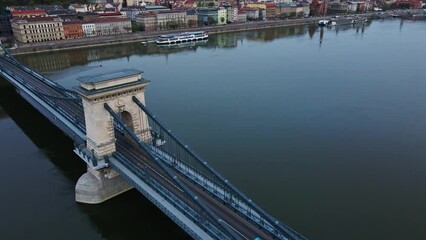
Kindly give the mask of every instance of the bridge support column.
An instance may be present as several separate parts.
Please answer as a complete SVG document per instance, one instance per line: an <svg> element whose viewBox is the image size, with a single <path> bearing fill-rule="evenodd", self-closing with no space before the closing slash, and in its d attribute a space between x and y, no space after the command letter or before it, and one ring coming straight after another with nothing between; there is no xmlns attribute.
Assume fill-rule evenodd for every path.
<svg viewBox="0 0 426 240"><path fill-rule="evenodd" d="M81 97L83 105L86 129L86 147L85 151L77 149L75 152L84 159L90 154L90 161L86 161L88 164L88 171L80 177L76 185L76 201L84 203L95 204L100 203L132 188L120 175L108 167L100 169L99 161L105 161L105 158L111 157L117 150L117 142L125 142L119 128L114 127L114 122L109 112L105 110L105 103L112 107L113 111L117 113L130 129L136 133L139 138L145 137L146 139L150 139L150 131L147 118L139 107L133 102L132 97L137 97L140 101L144 101L144 91L149 82L142 78L142 72L130 69L125 70L99 74L77 78L81 85L76 89ZM90 163L95 159L96 164L90 167Z"/></svg>
<svg viewBox="0 0 426 240"><path fill-rule="evenodd" d="M109 168L105 168L98 170L94 170L88 166L88 171L80 177L76 185L75 190L75 198L77 202L91 204L96 204L101 203L109 199L129 190L133 188L130 184L125 181L118 173L113 170Z"/></svg>

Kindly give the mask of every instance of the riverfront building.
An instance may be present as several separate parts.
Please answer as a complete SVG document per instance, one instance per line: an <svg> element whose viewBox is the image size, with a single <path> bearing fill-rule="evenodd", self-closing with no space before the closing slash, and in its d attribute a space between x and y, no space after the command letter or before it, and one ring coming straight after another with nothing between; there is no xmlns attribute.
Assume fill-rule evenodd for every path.
<svg viewBox="0 0 426 240"><path fill-rule="evenodd" d="M95 25L94 23L90 22L83 22L82 26L83 32L83 36L86 37L91 37L96 36Z"/></svg>
<svg viewBox="0 0 426 240"><path fill-rule="evenodd" d="M134 21L136 21L136 17L137 15L142 13L145 12L145 8L136 6L133 6L131 7L122 8L120 11L120 13L124 16L126 16L129 20Z"/></svg>
<svg viewBox="0 0 426 240"><path fill-rule="evenodd" d="M217 24L222 25L227 23L227 10L224 8L222 7L217 9L218 13L218 20Z"/></svg>
<svg viewBox="0 0 426 240"><path fill-rule="evenodd" d="M254 21L258 21L260 18L260 13L261 9L257 8L244 7L246 8L241 8L241 11L246 13L247 15L247 20Z"/></svg>
<svg viewBox="0 0 426 240"><path fill-rule="evenodd" d="M238 20L238 8L234 7L228 7L226 8L227 12L227 22L231 23L233 22L237 22Z"/></svg>
<svg viewBox="0 0 426 240"><path fill-rule="evenodd" d="M201 8L197 10L198 19L199 23L199 26L204 25L214 25L218 23L218 10L215 8Z"/></svg>
<svg viewBox="0 0 426 240"><path fill-rule="evenodd" d="M117 18L111 17L109 18L102 18L94 19L93 22L95 26L95 31L97 36L114 35L116 34L131 33L131 21L125 18Z"/></svg>
<svg viewBox="0 0 426 240"><path fill-rule="evenodd" d="M265 4L265 8L266 16L267 19L272 19L276 18L278 14L278 10L276 4L274 3L267 3L269 4Z"/></svg>
<svg viewBox="0 0 426 240"><path fill-rule="evenodd" d="M198 16L196 15L194 11L176 10L168 11L148 12L136 15L136 22L144 26L144 31L150 31L170 29L175 29L189 27L197 27L197 20Z"/></svg>
<svg viewBox="0 0 426 240"><path fill-rule="evenodd" d="M65 20L63 23L65 40L66 39L82 38L83 36L83 30L81 21L77 20Z"/></svg>
<svg viewBox="0 0 426 240"><path fill-rule="evenodd" d="M185 12L187 13L186 16L186 23L188 27L197 27L198 25L198 15L197 15L195 10L189 10Z"/></svg>
<svg viewBox="0 0 426 240"><path fill-rule="evenodd" d="M60 40L64 39L64 30L63 26L62 19L58 17L33 17L29 18L15 18L11 20L11 23L13 34L16 40L23 43L27 43L42 42L49 41Z"/></svg>
<svg viewBox="0 0 426 240"><path fill-rule="evenodd" d="M136 15L135 19L137 23L142 24L144 27L144 31L153 31L157 30L157 22L155 13L151 12L147 12L149 13L145 13Z"/></svg>
<svg viewBox="0 0 426 240"><path fill-rule="evenodd" d="M239 23L243 23L247 21L247 13L242 11L239 11L238 13L237 22Z"/></svg>
<svg viewBox="0 0 426 240"><path fill-rule="evenodd" d="M158 30L171 29L181 28L186 27L186 11L179 10L175 10L173 11L161 11L156 13L157 22L157 26Z"/></svg>

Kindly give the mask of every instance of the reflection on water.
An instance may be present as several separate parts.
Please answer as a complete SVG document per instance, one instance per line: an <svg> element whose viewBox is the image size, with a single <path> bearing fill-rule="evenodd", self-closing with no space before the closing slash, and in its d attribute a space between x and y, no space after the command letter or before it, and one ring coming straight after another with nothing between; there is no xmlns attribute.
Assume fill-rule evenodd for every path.
<svg viewBox="0 0 426 240"><path fill-rule="evenodd" d="M10 85L4 78L0 77L0 89L9 87L10 89ZM7 115L2 106L0 104L0 119L6 118L7 116Z"/></svg>
<svg viewBox="0 0 426 240"><path fill-rule="evenodd" d="M142 195L135 190L114 198L102 204L96 205L79 204L74 201L74 190L76 181L86 170L85 164L72 152L73 142L18 95L12 87L0 88L0 118L8 116L13 120L37 148L42 153L34 154L32 147L26 146L25 141L29 141L11 124L0 125L1 139L3 145L9 145L12 140L17 138L19 146L13 148L0 150L0 158L3 166L8 166L8 173L2 174L5 181L0 182L0 187L8 193L2 197L6 204L0 206L1 213L5 216L0 219L0 231L4 239L134 239L143 235L147 239L190 239L185 233ZM13 186L30 186L23 188L14 188L9 192L9 185L13 180ZM15 226L25 226L26 231L14 231ZM17 165L8 155L16 156L21 166ZM11 139L3 139L5 130L11 134ZM19 198L22 193L32 193L31 197ZM31 158L21 156L27 153ZM80 235L68 234L74 231ZM13 152L20 149L19 153Z"/></svg>
<svg viewBox="0 0 426 240"><path fill-rule="evenodd" d="M7 116L7 114L6 113L0 105L0 119L8 117Z"/></svg>
<svg viewBox="0 0 426 240"><path fill-rule="evenodd" d="M95 73L127 67L144 70L146 78L152 81L147 92L147 104L183 140L233 183L271 214L311 239L373 240L426 239L424 224L426 193L424 186L426 179L426 113L424 107L426 87L421 70L426 50L423 46L426 33L425 22L404 21L402 33L400 20L387 20L360 27L319 28L315 25L212 35L207 43L193 46L162 48L154 44L143 45L139 43L54 53L59 57L67 57L72 67L47 74L54 79L66 83L63 79L73 80L79 74ZM150 239L180 239L185 237L181 230L166 223L167 219L152 206L140 195L133 191L104 205L95 206L68 204L71 213L83 219L75 225L106 239L132 239L143 237ZM74 156L64 157L47 144L36 144L57 157L49 167L63 173L64 191L70 194L62 199L51 193L52 209L63 209L63 202L73 200L72 190L74 181L80 174L67 175L75 167L63 165L62 160L73 162ZM31 138L60 138L60 134L33 133L25 128L39 128L43 123L21 114L19 121L16 113L11 115ZM27 159L25 169L12 171L11 175L32 172L33 182L48 174L39 173L39 166L47 160L23 156L16 164ZM0 104L7 113L15 105L27 112L20 102L13 100L9 108ZM16 153L6 149L0 159L6 159ZM25 57L43 60L48 54L38 54ZM8 127L1 129L0 139L6 143L10 142L1 138L7 131ZM396 60L395 46L401 46ZM75 168L84 170L79 160ZM28 148L20 144L22 152ZM150 222L153 216L160 220ZM116 227L109 219L120 225Z"/></svg>
<svg viewBox="0 0 426 240"><path fill-rule="evenodd" d="M228 33L213 35L210 36L208 41L202 42L164 46L160 46L152 43L146 44L137 43L120 45L110 45L102 47L87 48L83 51L79 50L73 50L17 56L20 61L34 69L46 73L65 69L74 66L85 65L91 62L96 62L96 61L129 57L133 55L167 55L178 53L195 51L199 48L235 48L247 41L267 42L282 38L302 36L308 34L312 40L314 35L319 33L319 42L321 47L325 32L330 33L334 31L336 35L340 32L345 31L354 31L362 34L371 23L371 21L365 25L352 27L351 25L344 26L340 26L327 29L320 28L316 25L295 26L257 30L244 32Z"/></svg>
<svg viewBox="0 0 426 240"><path fill-rule="evenodd" d="M209 40L201 40L197 41L193 41L180 43L172 44L158 45L159 49L164 48L168 49L181 48L193 48L197 46L205 45L208 41Z"/></svg>

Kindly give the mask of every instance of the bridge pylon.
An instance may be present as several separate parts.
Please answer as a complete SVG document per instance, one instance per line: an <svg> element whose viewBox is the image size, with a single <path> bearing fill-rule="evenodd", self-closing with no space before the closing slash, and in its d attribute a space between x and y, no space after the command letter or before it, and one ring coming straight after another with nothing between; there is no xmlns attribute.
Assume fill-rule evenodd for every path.
<svg viewBox="0 0 426 240"><path fill-rule="evenodd" d="M84 112L86 131L86 146L75 151L80 157L88 159L88 171L80 177L76 185L76 201L86 203L95 204L100 203L132 188L118 173L108 167L108 157L112 155L117 149L116 143L117 139L115 134L118 126L114 126L114 120L104 108L105 103L112 107L115 112L119 114L121 118L133 131L141 140L145 139L149 139L151 135L148 124L148 119L141 109L135 104L132 98L136 97L141 101L145 101L144 91L149 82L142 78L142 72L131 69L124 70L81 77L77 79L81 84L76 89L82 99Z"/></svg>

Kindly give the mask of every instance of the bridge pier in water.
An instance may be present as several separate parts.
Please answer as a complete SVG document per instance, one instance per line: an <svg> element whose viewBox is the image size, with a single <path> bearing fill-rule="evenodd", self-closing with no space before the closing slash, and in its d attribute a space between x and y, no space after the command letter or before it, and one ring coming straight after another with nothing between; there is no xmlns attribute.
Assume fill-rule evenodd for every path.
<svg viewBox="0 0 426 240"><path fill-rule="evenodd" d="M144 101L144 88L149 83L141 78L141 72L133 70L124 70L119 72L99 74L98 75L88 76L77 78L81 82L80 86L77 90L82 99L84 111L86 130L86 147L81 151L74 151L84 159L87 155L89 160L85 160L88 164L88 169L86 173L81 176L76 185L75 190L75 197L77 202L95 204L103 202L132 188L120 175L108 166L107 160L109 156L117 150L116 141L116 134L113 120L108 112L104 109L104 104L107 103L114 108L114 111L118 112L123 120L136 133L141 140L145 134L149 134L147 119L138 106L133 102L132 97L136 96L139 100Z"/></svg>
<svg viewBox="0 0 426 240"><path fill-rule="evenodd" d="M88 166L87 172L82 175L79 179L76 185L75 190L75 198L77 202L91 204L96 204L101 203L133 188L130 184L123 179L119 174L110 168L104 168L99 170L95 170Z"/></svg>

